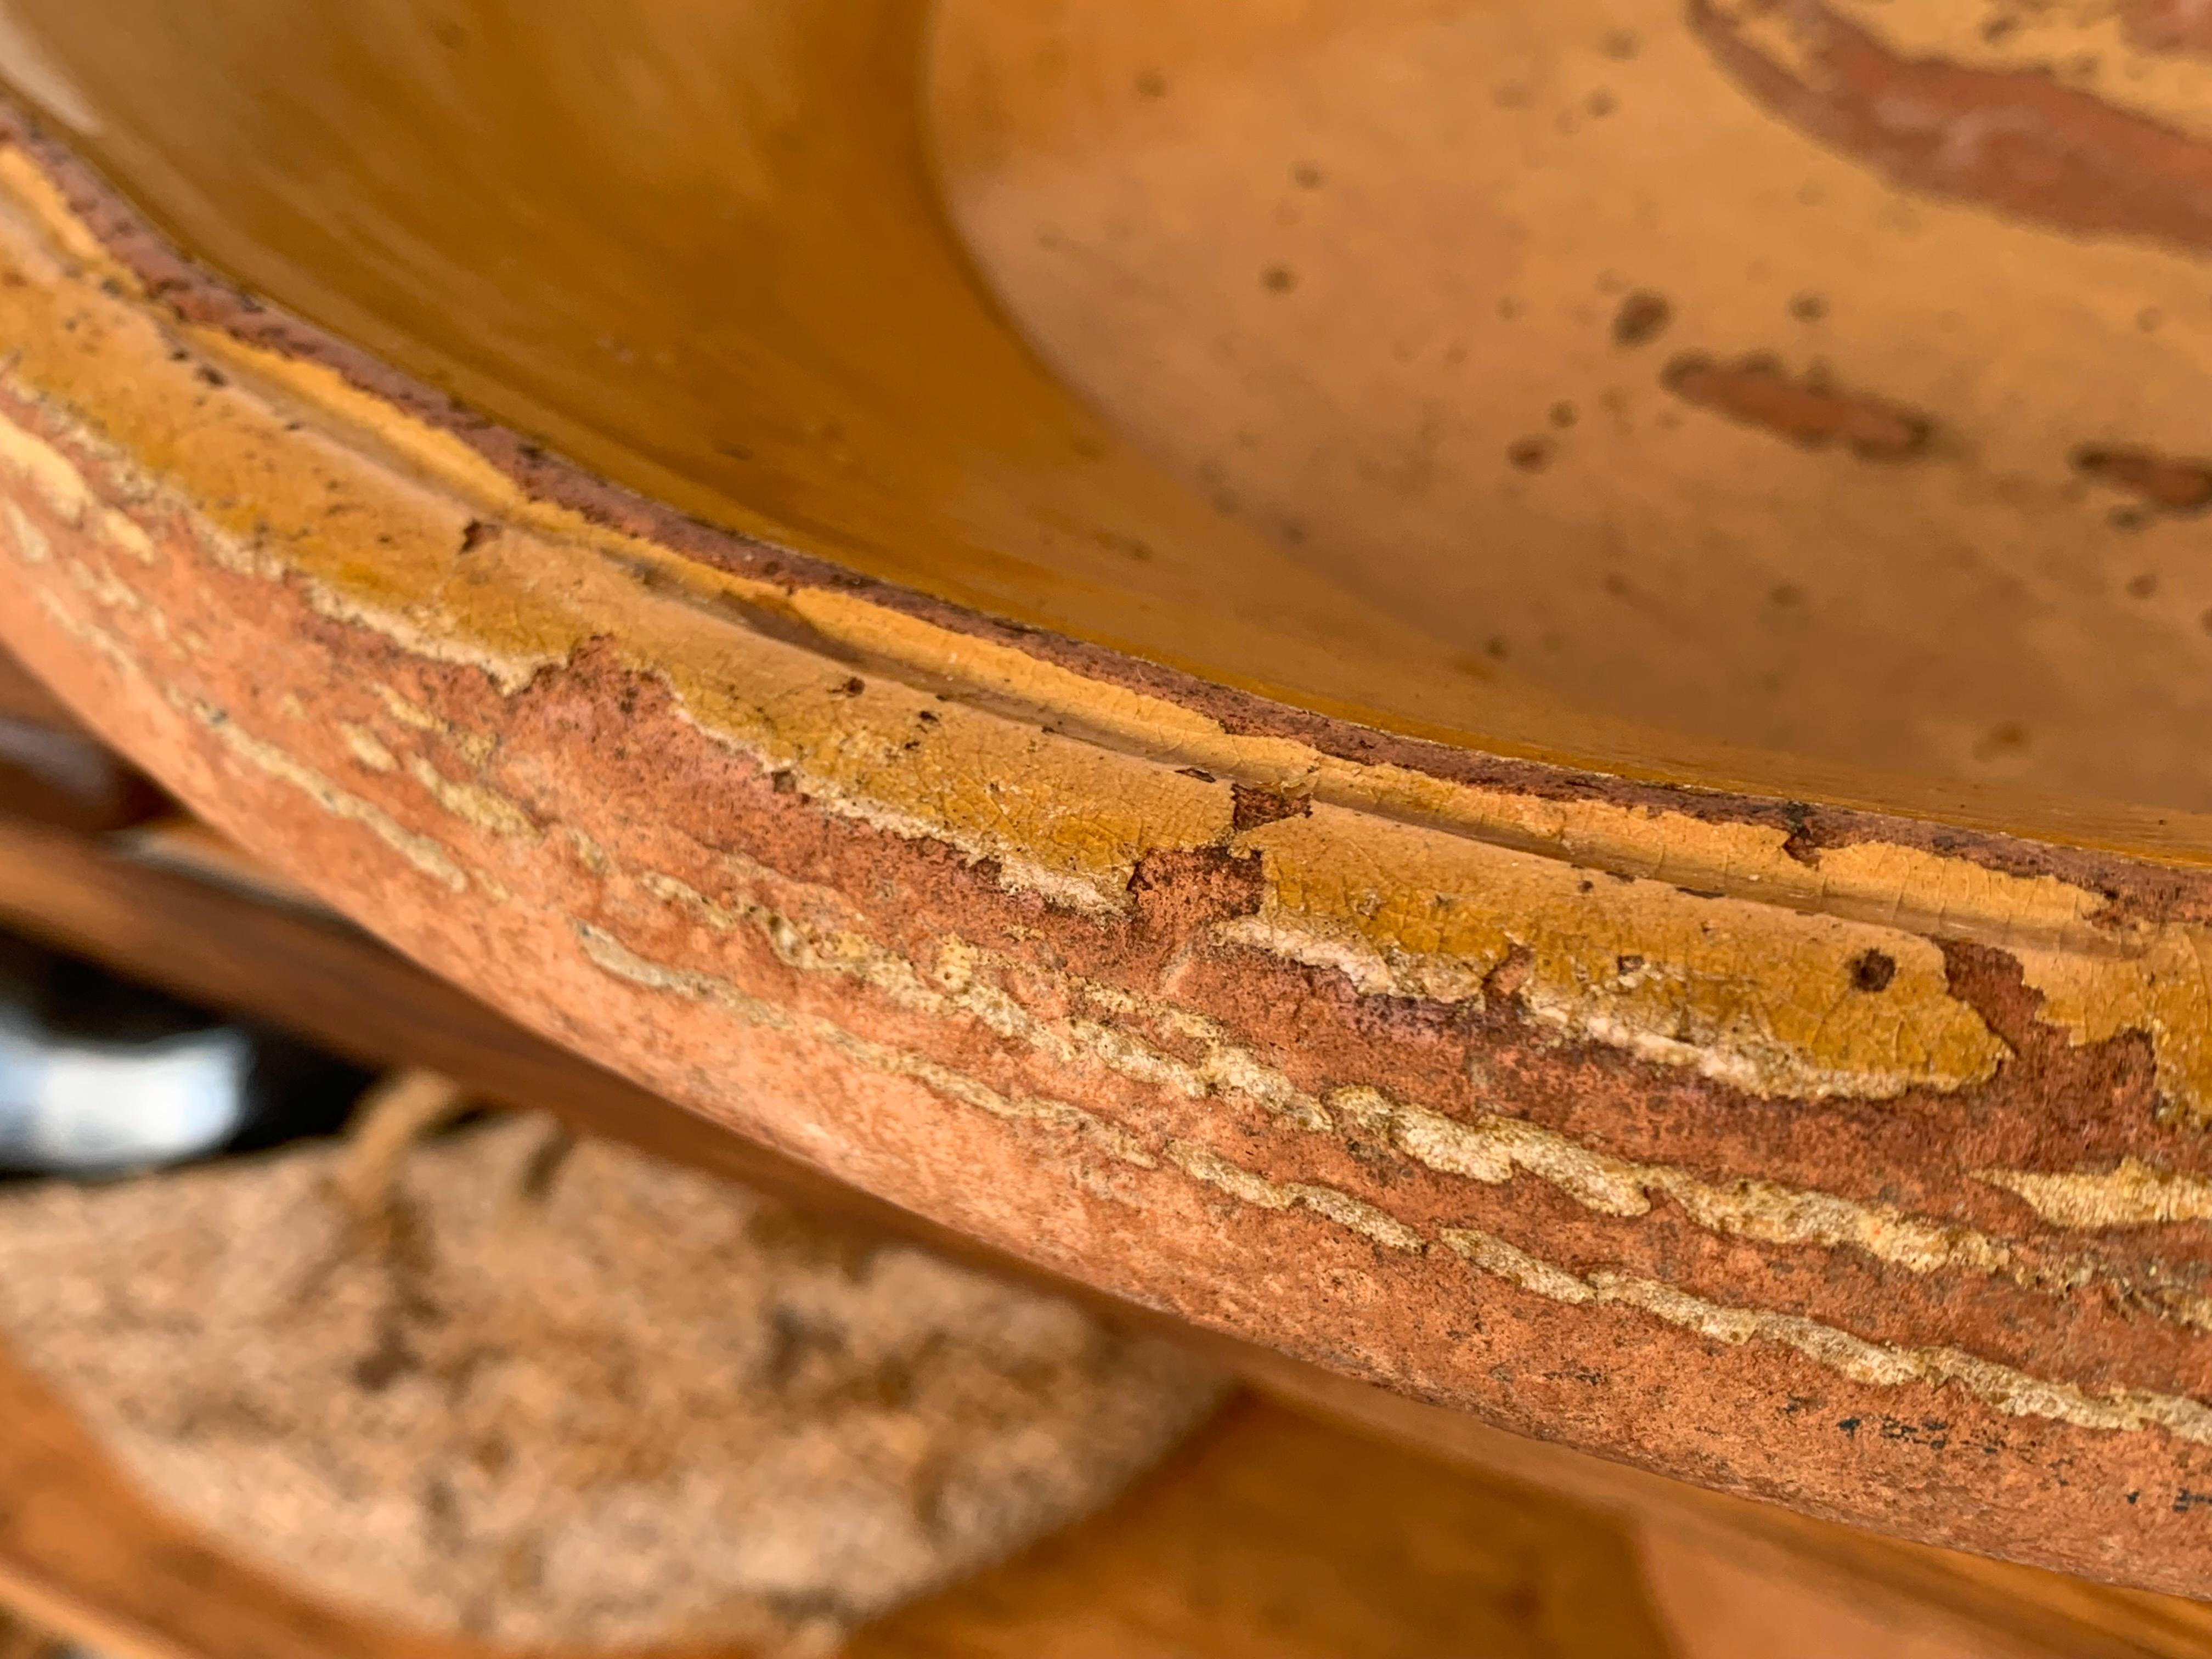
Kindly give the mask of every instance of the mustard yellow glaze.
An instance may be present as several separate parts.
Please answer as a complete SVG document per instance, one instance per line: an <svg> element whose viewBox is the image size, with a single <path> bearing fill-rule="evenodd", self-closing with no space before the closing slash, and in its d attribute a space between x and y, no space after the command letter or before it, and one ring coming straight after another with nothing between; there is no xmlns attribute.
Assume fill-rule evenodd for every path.
<svg viewBox="0 0 2212 1659"><path fill-rule="evenodd" d="M1254 947L1342 965L1370 988L1477 997L1492 973L1511 973L1530 1007L1568 1032L1763 1091L1889 1097L1910 1087L1954 1088L1989 1074L2005 1047L1947 988L1929 929L2011 948L2050 999L2045 1013L2078 1042L2140 1028L2156 1042L2161 1082L2179 1107L2201 1115L2212 1100L2203 1039L2212 1004L2201 978L2175 970L2198 949L2197 930L2173 924L2117 929L2094 920L2098 896L2051 878L2018 878L1908 848L1874 843L1827 850L1810 866L1784 852L1779 830L1597 802L1559 802L1324 757L1287 739L1241 738L1187 710L844 594L787 596L776 585L713 570L517 493L469 450L319 371L222 341L228 385L210 387L173 330L88 240L40 173L13 151L0 155L0 333L20 344L10 381L67 421L152 514L189 514L243 572L301 585L320 609L441 661L471 663L509 691L594 639L667 685L702 729L798 781L826 809L999 862L1006 880L1082 910L1115 911L1139 860L1156 850L1216 846L1257 851L1267 872L1267 907L1240 936ZM12 424L0 428L0 463L114 550L93 597L128 608L130 566L159 556L56 449ZM532 831L470 773L483 752L459 733L450 767L419 781L443 810L504 834ZM848 664L752 629L715 597L799 609L824 635L888 665L854 693ZM1236 833L1231 779L1310 793L1311 813ZM282 743L228 721L226 738L246 763L282 769ZM358 816L340 779L290 778L343 815ZM410 854L462 887L475 878L431 845ZM489 518L508 527L464 555L464 526ZM1853 979L1869 951L1892 965L1876 990ZM370 772L390 758L354 751Z"/></svg>
<svg viewBox="0 0 2212 1659"><path fill-rule="evenodd" d="M1875 760L1918 775L1879 776L1586 714L1463 637L1479 618L1457 602L1378 606L1355 578L1391 559L1284 547L1187 488L1048 371L1007 324L939 204L921 105L928 48L921 0L848 5L614 0L367 0L332 8L263 0L15 0L0 72L194 256L582 466L699 518L930 593L1325 713L1499 752L1589 760L1613 771L1893 807L2194 858L2212 848L2212 826L2185 813L2100 807L1966 786L1902 747ZM1168 7L1195 52L1254 61L1246 16ZM1323 52L1364 8L1251 8ZM1459 520L1476 562L1519 559L1487 512ZM1055 9L1041 0L1010 0L989 27L1018 43ZM1459 0L1400 9L1455 28L1484 8ZM445 465L481 473L428 428L376 441L448 452ZM268 362L265 379L320 373ZM486 500L511 500L512 485L484 480ZM1966 729L1936 708L1947 744ZM1748 465L1775 464L1763 440Z"/></svg>
<svg viewBox="0 0 2212 1659"><path fill-rule="evenodd" d="M1337 707L1391 706L1413 721L1533 732L1551 700L1516 693L1228 522L1146 462L1052 379L999 319L925 187L915 79L923 7L902 0L842 6L830 27L807 4L565 0L516 12L493 1L367 0L332 9L243 0L213 8L166 0L27 1L19 19L97 120L72 135L191 246L299 311L592 469L701 518L929 592L1270 690L1288 690Z"/></svg>

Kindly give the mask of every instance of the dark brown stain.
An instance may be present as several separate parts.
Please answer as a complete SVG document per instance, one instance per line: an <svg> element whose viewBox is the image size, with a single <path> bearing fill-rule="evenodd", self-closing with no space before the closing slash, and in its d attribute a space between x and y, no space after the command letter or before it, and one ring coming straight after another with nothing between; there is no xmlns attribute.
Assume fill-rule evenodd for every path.
<svg viewBox="0 0 2212 1659"><path fill-rule="evenodd" d="M2022 723L2014 719L1998 722L1974 744L1972 752L1976 759L1988 762L2025 749L2030 742L2030 732Z"/></svg>
<svg viewBox="0 0 2212 1659"><path fill-rule="evenodd" d="M2212 461L2168 456L2144 447L2083 446L2074 452L2070 462L2076 471L2098 482L2128 491L2153 506L2172 512L2191 512L2212 505Z"/></svg>
<svg viewBox="0 0 2212 1659"><path fill-rule="evenodd" d="M1765 428L1796 443L1818 447L1839 440L1863 459L1893 460L1910 459L1925 449L1934 426L1925 416L1872 395L1838 389L1814 374L1793 380L1773 356L1756 353L1727 363L1700 354L1686 354L1670 362L1661 380L1664 387L1689 402Z"/></svg>
<svg viewBox="0 0 2212 1659"><path fill-rule="evenodd" d="M404 1329L397 1320L386 1320L380 1328L376 1346L356 1362L352 1370L353 1380L365 1393L381 1394L402 1377L422 1369L421 1361L408 1345Z"/></svg>
<svg viewBox="0 0 2212 1659"><path fill-rule="evenodd" d="M1518 470L1531 472L1541 471L1548 465L1554 453L1554 446L1550 439L1541 436L1529 436L1516 441L1509 447L1506 453L1509 463Z"/></svg>
<svg viewBox="0 0 2212 1659"><path fill-rule="evenodd" d="M1894 957L1877 950L1869 950L1855 958L1850 967L1850 980L1855 989L1871 994L1879 993L1887 988L1894 978L1897 966Z"/></svg>
<svg viewBox="0 0 2212 1659"><path fill-rule="evenodd" d="M1632 348L1646 343L1663 331L1672 318L1672 305L1664 295L1648 290L1636 290L1625 296L1616 312L1611 325L1612 337L1617 345Z"/></svg>
<svg viewBox="0 0 2212 1659"><path fill-rule="evenodd" d="M1688 22L1723 68L1768 110L1902 185L1988 207L2074 233L2137 235L2191 249L2212 248L2212 146L2061 83L2045 71L1969 69L1940 58L1906 58L1814 0L1793 0L1788 10L1806 67L1802 74L1767 54L1710 0L1688 0ZM2197 0L2146 0L2136 9L2130 29L2176 39L2204 27Z"/></svg>

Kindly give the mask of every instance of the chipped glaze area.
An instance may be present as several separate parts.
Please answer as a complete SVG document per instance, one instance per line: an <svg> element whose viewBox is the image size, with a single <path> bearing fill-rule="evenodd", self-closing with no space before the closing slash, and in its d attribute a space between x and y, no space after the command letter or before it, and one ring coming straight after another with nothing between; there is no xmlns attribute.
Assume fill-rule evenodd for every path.
<svg viewBox="0 0 2212 1659"><path fill-rule="evenodd" d="M1227 730L1201 713L842 592L724 573L529 497L477 453L317 368L175 321L82 228L21 150L0 151L0 557L9 582L0 634L105 729L214 820L396 943L548 1033L714 1116L916 1210L1122 1294L1518 1428L1832 1515L2176 1589L2202 1589L2212 1553L2197 1507L2212 1486L2202 1128L2212 1099L2197 915L1932 850L1915 834L1806 849L1770 821L1480 786Z"/></svg>

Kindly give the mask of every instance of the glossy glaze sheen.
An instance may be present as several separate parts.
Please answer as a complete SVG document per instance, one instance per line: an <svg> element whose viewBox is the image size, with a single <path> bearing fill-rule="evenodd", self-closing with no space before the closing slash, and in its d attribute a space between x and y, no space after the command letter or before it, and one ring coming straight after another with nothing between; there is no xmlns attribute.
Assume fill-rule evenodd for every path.
<svg viewBox="0 0 2212 1659"><path fill-rule="evenodd" d="M1158 1307L1519 1428L1827 1514L2164 1588L2202 1589L2212 1561L2198 1496L2212 1489L2205 1219L2212 1212L2212 1000L2201 969L2212 890L2191 863L1748 793L1703 793L1395 736L984 619L619 495L349 349L185 268L60 151L17 142L0 154L0 333L13 355L0 399L9 642L184 799L395 942L538 1028L706 1114L973 1236ZM744 10L757 92L834 45L851 13ZM756 266L772 272L823 206L799 191L788 244L757 222ZM846 251L854 283L902 270L865 239ZM977 428L920 424L921 453L979 441ZM935 547L915 483L914 545Z"/></svg>

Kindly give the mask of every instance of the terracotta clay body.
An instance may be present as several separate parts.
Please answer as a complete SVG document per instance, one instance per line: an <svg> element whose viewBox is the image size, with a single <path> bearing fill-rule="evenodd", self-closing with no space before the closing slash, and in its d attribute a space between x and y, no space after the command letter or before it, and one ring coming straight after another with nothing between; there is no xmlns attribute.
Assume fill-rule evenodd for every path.
<svg viewBox="0 0 2212 1659"><path fill-rule="evenodd" d="M2212 997L2200 965L2212 903L2191 729L2193 142L2174 110L2197 67L2146 10L2065 15L2148 66L2139 82L2061 76L1973 5L1245 9L1153 60L1082 47L1146 109L1218 82L1162 141L1243 136L1270 210L1425 131L1468 140L1409 181L1452 204L1419 270L1342 245L1268 256L1199 189L1149 190L1142 147L1068 145L1076 12L846 4L18 0L4 37L14 87L69 147L21 125L0 158L2 633L82 713L187 802L414 956L632 1078L901 1204L1115 1291L1504 1425L1832 1516L2158 1587L2202 1590L2212 1561L2205 1218L2212 1216ZM1041 180L1067 191L1066 234L1222 246L1252 307L1364 293L1416 324L1389 283L1467 272L1468 386L1437 379L1439 520L1321 459L1331 429L1418 462L1374 423L1450 350L1437 331L1396 368L1322 349L1358 310L1316 304L1294 397L1242 381L1200 399L1205 349L1259 340L1237 318L1173 315L1202 265L1147 257L1133 293L1013 254ZM1653 100L1679 142L1649 164L1600 143L1516 198L1480 100L1520 85L1557 130L1570 84L1594 132ZM1374 146L1302 159L1274 143L1318 52L1390 118ZM1924 329L1881 216L1942 242ZM1839 206L1785 235L1771 185L1812 179ZM1112 324L1164 368L1129 380L1079 337ZM1702 589L1715 596L1632 625L1601 601ZM1972 546L1966 575L1887 541ZM2049 322L2006 356L1994 323L2030 312ZM1421 64L1489 64L1448 99ZM1279 418L1230 464L1250 399ZM1521 550L1513 581L1464 526ZM1485 44L1520 30L1512 80Z"/></svg>

